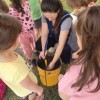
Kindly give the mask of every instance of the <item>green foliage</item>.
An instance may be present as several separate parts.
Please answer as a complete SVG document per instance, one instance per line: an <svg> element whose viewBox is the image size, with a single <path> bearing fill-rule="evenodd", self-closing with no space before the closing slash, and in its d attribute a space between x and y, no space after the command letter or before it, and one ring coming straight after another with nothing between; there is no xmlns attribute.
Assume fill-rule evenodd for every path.
<svg viewBox="0 0 100 100"><path fill-rule="evenodd" d="M69 7L68 8L66 1L68 0L61 0L63 5L64 9L70 12L73 10Z"/></svg>

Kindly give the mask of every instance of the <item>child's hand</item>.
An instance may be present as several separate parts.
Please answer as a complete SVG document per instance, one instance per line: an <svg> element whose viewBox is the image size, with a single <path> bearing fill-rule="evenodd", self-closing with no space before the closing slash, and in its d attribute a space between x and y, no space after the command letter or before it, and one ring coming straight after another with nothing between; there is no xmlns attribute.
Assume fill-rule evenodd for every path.
<svg viewBox="0 0 100 100"><path fill-rule="evenodd" d="M43 93L43 88L40 86L38 86L38 91L37 93L40 97Z"/></svg>
<svg viewBox="0 0 100 100"><path fill-rule="evenodd" d="M78 57L78 54L77 53L79 52L76 52L72 54L72 58L75 59L79 58Z"/></svg>
<svg viewBox="0 0 100 100"><path fill-rule="evenodd" d="M41 51L39 57L40 58L46 59L45 58L45 57L47 53L48 52Z"/></svg>
<svg viewBox="0 0 100 100"><path fill-rule="evenodd" d="M77 59L79 57L78 53L82 50L80 48L79 50L73 53L72 56L73 59Z"/></svg>

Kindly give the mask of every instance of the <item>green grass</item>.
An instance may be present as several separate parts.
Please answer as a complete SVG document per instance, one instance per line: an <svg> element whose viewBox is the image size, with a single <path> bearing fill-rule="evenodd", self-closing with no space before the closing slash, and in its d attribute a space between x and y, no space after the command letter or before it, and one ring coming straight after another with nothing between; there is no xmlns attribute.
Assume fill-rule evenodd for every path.
<svg viewBox="0 0 100 100"><path fill-rule="evenodd" d="M34 68L33 71L36 75L38 77L39 83L40 84L44 87L44 90L45 100L61 100L59 97L58 93L57 92L57 88L58 90L57 85L52 87L46 87L42 85L39 79L39 75L38 74L37 68ZM20 98L13 93L12 90L10 90L7 86L6 92L4 96L4 99L2 100L21 100L21 98ZM69 11L71 11L71 9L70 8L66 6L66 1L65 0L61 0L63 4L64 8L65 9ZM66 68L67 67L63 65L63 69L62 73L64 73L64 72ZM5 0L9 6L10 3L9 0ZM100 4L100 0L98 0L99 5ZM23 54L22 53L22 55L23 55ZM27 99L26 98L26 100L27 100Z"/></svg>

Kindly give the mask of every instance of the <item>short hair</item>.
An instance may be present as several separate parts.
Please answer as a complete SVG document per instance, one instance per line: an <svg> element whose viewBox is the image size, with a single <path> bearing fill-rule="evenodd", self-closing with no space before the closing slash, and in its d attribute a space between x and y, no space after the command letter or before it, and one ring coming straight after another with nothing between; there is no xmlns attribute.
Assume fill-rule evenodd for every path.
<svg viewBox="0 0 100 100"><path fill-rule="evenodd" d="M22 26L20 22L17 18L14 17L4 13L0 13L0 50L6 50L10 48L16 41L16 40L21 32L22 28Z"/></svg>
<svg viewBox="0 0 100 100"><path fill-rule="evenodd" d="M73 8L83 6L83 7L86 6L87 7L89 3L93 2L97 2L97 0L67 0L67 5L73 9Z"/></svg>
<svg viewBox="0 0 100 100"><path fill-rule="evenodd" d="M4 0L0 0L0 12L8 13L9 12L9 8L5 1Z"/></svg>

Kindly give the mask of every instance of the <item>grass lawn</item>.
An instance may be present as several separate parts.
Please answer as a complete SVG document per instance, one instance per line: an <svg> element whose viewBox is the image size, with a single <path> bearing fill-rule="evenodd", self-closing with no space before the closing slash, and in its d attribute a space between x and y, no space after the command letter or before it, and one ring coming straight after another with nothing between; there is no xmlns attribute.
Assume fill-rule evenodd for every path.
<svg viewBox="0 0 100 100"><path fill-rule="evenodd" d="M57 90L57 85L52 87L46 87L44 86L43 85L44 89L45 100L61 100L58 95ZM7 89L3 100L21 100L21 98L17 97L7 86ZM68 9L66 10L71 11L71 9L70 8L66 6L66 0L61 0L65 9ZM39 77L38 73L37 68L33 68L33 71L36 75L38 77L39 83L40 84L42 85L39 79ZM67 67L63 65L63 69L62 73L64 73L64 72L66 68ZM9 0L5 0L8 4L9 6L9 3L10 5ZM100 0L98 0L98 3L100 3ZM26 98L26 100L27 100L27 99Z"/></svg>

